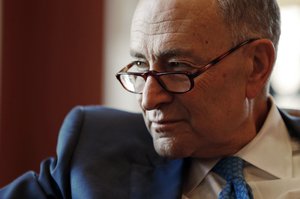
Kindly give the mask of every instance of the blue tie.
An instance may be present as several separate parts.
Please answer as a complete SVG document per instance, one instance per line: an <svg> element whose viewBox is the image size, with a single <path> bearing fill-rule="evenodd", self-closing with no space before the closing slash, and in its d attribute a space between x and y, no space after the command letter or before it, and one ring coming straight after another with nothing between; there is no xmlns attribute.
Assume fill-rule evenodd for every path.
<svg viewBox="0 0 300 199"><path fill-rule="evenodd" d="M226 180L226 184L225 186L220 193L218 199L253 199L253 195L252 194L251 189L247 183L246 182L244 178L243 172L244 162L241 158L233 156L232 156L220 160L213 169L214 173L215 172Z"/></svg>

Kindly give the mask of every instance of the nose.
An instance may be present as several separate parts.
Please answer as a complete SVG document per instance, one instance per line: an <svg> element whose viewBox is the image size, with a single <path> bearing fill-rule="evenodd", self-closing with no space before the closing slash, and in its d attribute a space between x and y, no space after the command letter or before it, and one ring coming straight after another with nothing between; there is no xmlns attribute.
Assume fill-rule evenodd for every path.
<svg viewBox="0 0 300 199"><path fill-rule="evenodd" d="M146 81L144 89L141 97L141 105L144 110L151 110L159 108L161 105L166 104L172 102L174 93L172 94L164 90L154 77L150 76L149 76Z"/></svg>

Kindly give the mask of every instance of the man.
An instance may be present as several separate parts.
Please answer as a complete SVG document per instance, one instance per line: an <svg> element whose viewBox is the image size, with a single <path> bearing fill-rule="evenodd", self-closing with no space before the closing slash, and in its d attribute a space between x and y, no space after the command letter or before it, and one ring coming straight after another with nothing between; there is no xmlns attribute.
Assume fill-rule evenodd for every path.
<svg viewBox="0 0 300 199"><path fill-rule="evenodd" d="M28 173L0 191L2 198L44 198L48 197L63 198L193 198L297 198L300 194L300 161L299 154L300 121L299 117L287 115L276 107L273 98L268 95L268 83L275 60L280 33L280 19L278 6L275 0L141 0L138 5L133 19L131 33L131 54L133 61L118 73L117 77L126 90L136 93L140 103L146 125L151 137L145 131L139 116L114 110L91 107L74 109L67 118L62 129L58 145L58 158L44 161L39 177ZM239 171L238 178L234 175ZM223 172L227 168L232 170Z"/></svg>
<svg viewBox="0 0 300 199"><path fill-rule="evenodd" d="M284 181L280 182L279 179L298 177L294 174L300 172L299 161L295 164L296 156L292 156L293 151L290 147L294 144L298 145L298 141L290 141L286 128L272 98L268 94L268 81L275 61L280 31L280 19L278 7L275 1L232 1L228 0L192 1L166 0L168 1L140 1L133 20L131 39L131 52L134 62L121 71L119 79L126 89L132 92L137 93L147 127L152 135L155 148L159 155L174 158L181 158L192 157L191 170L185 186L184 195L190 198L216 198L224 184L211 170L216 163L221 157L235 155L245 160L247 165L244 172L253 192L254 198L269 198L284 197L296 184ZM188 77L181 73L183 71L192 74ZM285 189L276 187L288 183ZM274 181L279 184L274 186Z"/></svg>

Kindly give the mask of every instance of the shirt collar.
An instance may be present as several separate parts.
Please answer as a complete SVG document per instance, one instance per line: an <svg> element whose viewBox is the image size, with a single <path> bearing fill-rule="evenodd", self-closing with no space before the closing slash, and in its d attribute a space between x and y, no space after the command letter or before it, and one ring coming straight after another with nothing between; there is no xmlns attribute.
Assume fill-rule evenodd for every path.
<svg viewBox="0 0 300 199"><path fill-rule="evenodd" d="M220 159L198 159L194 158L196 159L192 159L191 164L187 173L186 179L184 184L184 188L183 189L184 193L189 193L193 191L204 179L208 174L210 171L219 160Z"/></svg>
<svg viewBox="0 0 300 199"><path fill-rule="evenodd" d="M249 163L279 178L286 178L292 176L292 149L289 136L288 131L284 123L276 106L272 97L270 96L271 108L265 121L261 129L255 138L249 143L244 147L235 155L240 157ZM187 179L184 186L184 192L187 193L191 192L199 185L214 166L220 159L212 159L208 160L198 159L192 159L191 165L187 175ZM257 154L261 154L258 157Z"/></svg>

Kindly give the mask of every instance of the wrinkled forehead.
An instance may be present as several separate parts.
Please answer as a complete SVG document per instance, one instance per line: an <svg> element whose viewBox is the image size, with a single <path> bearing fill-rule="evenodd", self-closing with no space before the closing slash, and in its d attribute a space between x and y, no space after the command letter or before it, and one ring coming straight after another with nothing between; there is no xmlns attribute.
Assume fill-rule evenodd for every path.
<svg viewBox="0 0 300 199"><path fill-rule="evenodd" d="M216 5L215 0L140 0L137 6L136 10L136 14L139 14L139 17L143 15L144 17L150 21L154 22L161 19L166 18L172 19L171 18L176 16L178 17L183 16L192 12L197 15L211 8ZM198 13L196 12L199 11Z"/></svg>
<svg viewBox="0 0 300 199"><path fill-rule="evenodd" d="M217 6L215 0L140 0L136 10L132 21L131 34L131 48L132 45L141 47L142 44L144 48L157 48L161 47L161 43L166 44L171 44L175 42L184 44L187 38L188 39L200 44L204 42L214 42L213 34L219 34L224 32L224 24L220 16L219 17ZM191 43L185 44L191 46Z"/></svg>
<svg viewBox="0 0 300 199"><path fill-rule="evenodd" d="M189 21L195 26L200 25L203 23L207 24L211 14L215 8L214 0L140 0L135 12L132 23L133 28L137 28L140 26L146 26L146 25L154 31L156 31L156 26L161 24L166 25L162 28L172 28L169 26L175 27L178 25L182 25Z"/></svg>

